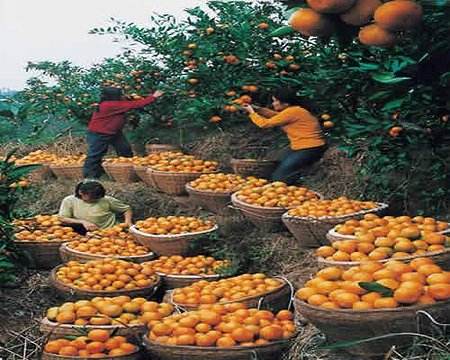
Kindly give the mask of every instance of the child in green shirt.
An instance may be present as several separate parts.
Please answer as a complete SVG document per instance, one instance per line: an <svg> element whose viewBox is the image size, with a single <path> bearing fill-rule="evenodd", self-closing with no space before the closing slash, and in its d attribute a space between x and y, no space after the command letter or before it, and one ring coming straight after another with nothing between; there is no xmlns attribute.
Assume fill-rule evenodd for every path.
<svg viewBox="0 0 450 360"><path fill-rule="evenodd" d="M117 224L116 214L124 214L125 222L128 226L132 226L132 211L130 206L121 202L113 197L105 195L105 190L102 184L97 181L91 180L85 180L76 185L75 194L65 197L61 204L59 211L60 220L64 223L70 225L81 225L88 231L92 231L98 229L102 229L111 227Z"/></svg>

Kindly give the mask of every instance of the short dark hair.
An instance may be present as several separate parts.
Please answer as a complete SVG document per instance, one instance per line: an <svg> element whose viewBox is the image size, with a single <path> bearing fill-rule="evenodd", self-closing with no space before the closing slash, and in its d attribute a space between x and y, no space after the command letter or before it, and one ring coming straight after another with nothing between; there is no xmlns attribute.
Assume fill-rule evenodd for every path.
<svg viewBox="0 0 450 360"><path fill-rule="evenodd" d="M293 88L289 87L281 87L274 90L273 96L280 101L291 105L298 105L300 104L300 100L297 94L297 90Z"/></svg>
<svg viewBox="0 0 450 360"><path fill-rule="evenodd" d="M88 194L93 199L97 200L102 198L105 196L106 192L105 188L103 186L100 182L93 180L85 180L79 183L78 183L75 189L75 195L77 198L81 198L81 193Z"/></svg>
<svg viewBox="0 0 450 360"><path fill-rule="evenodd" d="M116 87L103 87L101 93L101 95L100 102L107 101L117 101L122 100L123 92L124 91L120 88Z"/></svg>

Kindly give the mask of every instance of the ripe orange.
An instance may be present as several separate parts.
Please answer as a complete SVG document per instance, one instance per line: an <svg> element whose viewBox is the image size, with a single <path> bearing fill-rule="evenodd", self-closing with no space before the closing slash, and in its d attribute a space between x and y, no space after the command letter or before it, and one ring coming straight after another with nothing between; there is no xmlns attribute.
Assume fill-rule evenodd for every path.
<svg viewBox="0 0 450 360"><path fill-rule="evenodd" d="M64 346L59 350L58 354L62 356L78 356L78 350L76 347L72 346Z"/></svg>
<svg viewBox="0 0 450 360"><path fill-rule="evenodd" d="M390 31L399 31L410 30L417 27L420 23L422 18L422 8L417 2L406 0L394 0L385 3L376 9L374 16L375 22L384 29Z"/></svg>
<svg viewBox="0 0 450 360"><path fill-rule="evenodd" d="M235 341L240 342L246 342L253 341L254 335L254 333L248 329L243 327L241 327L236 329L231 332L231 336Z"/></svg>
<svg viewBox="0 0 450 360"><path fill-rule="evenodd" d="M373 24L362 27L358 35L359 40L362 44L371 46L388 47L392 47L397 42L397 38L396 34L390 32L382 28L376 24ZM398 0L401 1L407 1L405 0Z"/></svg>
<svg viewBox="0 0 450 360"><path fill-rule="evenodd" d="M44 351L49 353L58 354L62 346L58 340L52 340L54 341L50 341L45 345L44 350Z"/></svg>
<svg viewBox="0 0 450 360"><path fill-rule="evenodd" d="M438 300L445 300L450 299L450 284L446 283L448 284L434 284L429 286L427 292L433 299Z"/></svg>
<svg viewBox="0 0 450 360"><path fill-rule="evenodd" d="M106 342L110 337L109 331L100 329L95 329L90 331L89 331L88 335L87 335L90 340L95 341L102 342Z"/></svg>
<svg viewBox="0 0 450 360"><path fill-rule="evenodd" d="M357 0L355 4L351 8L345 12L340 14L340 19L345 23L355 26L361 26L366 24L370 22L376 9L382 4L379 0Z"/></svg>
<svg viewBox="0 0 450 360"><path fill-rule="evenodd" d="M393 297L397 302L405 304L412 304L416 302L417 302L421 295L421 288L417 289L401 286L399 288L394 291L394 293Z"/></svg>
<svg viewBox="0 0 450 360"><path fill-rule="evenodd" d="M372 309L373 308L373 304L368 302L362 301L358 301L354 303L353 304L352 309L355 310L359 310L359 311Z"/></svg>
<svg viewBox="0 0 450 360"><path fill-rule="evenodd" d="M228 347L232 347L236 345L236 343L234 339L229 336L222 336L224 337L220 337L216 342L216 346L219 347L223 347L227 348Z"/></svg>
<svg viewBox="0 0 450 360"><path fill-rule="evenodd" d="M342 292L344 293L340 293L335 296L335 301L340 307L345 308L352 308L354 303L360 301L360 297L356 294L347 292Z"/></svg>
<svg viewBox="0 0 450 360"><path fill-rule="evenodd" d="M323 1L317 0L307 0L308 5L315 11L319 13L326 14L333 14L345 12L353 6L356 0L321 0Z"/></svg>
<svg viewBox="0 0 450 360"><path fill-rule="evenodd" d="M283 338L283 328L277 325L268 325L270 326L263 327L260 331L260 337L267 340L272 341L278 340Z"/></svg>
<svg viewBox="0 0 450 360"><path fill-rule="evenodd" d="M294 12L291 16L289 20L290 25L295 31L299 32L303 35L308 36L329 36L333 31L333 24L329 18L325 15L323 15L311 9L306 8L302 8Z"/></svg>

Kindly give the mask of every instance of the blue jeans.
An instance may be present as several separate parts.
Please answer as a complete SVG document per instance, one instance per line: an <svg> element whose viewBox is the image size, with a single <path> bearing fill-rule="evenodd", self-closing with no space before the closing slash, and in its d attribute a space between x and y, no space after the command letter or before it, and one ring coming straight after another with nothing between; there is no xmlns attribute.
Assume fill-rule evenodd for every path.
<svg viewBox="0 0 450 360"><path fill-rule="evenodd" d="M133 153L130 145L122 132L120 132L114 135L101 134L88 131L87 132L86 140L88 145L88 152L83 169L83 176L86 178L98 178L105 173L101 165L102 159L107 152L110 145L113 146L118 156L127 157L132 157Z"/></svg>
<svg viewBox="0 0 450 360"><path fill-rule="evenodd" d="M323 155L327 148L325 144L323 146L299 150L289 150L284 158L272 174L271 181L281 181L286 183L290 185L294 184L298 179L302 171L305 166L311 165L320 159Z"/></svg>

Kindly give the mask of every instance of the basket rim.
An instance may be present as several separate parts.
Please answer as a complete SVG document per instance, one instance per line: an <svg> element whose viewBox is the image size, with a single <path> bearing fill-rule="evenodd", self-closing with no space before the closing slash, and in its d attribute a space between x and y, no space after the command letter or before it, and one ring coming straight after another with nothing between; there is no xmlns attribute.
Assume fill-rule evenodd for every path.
<svg viewBox="0 0 450 360"><path fill-rule="evenodd" d="M111 167L132 167L135 165L131 162L127 163L116 163L102 162L102 166Z"/></svg>
<svg viewBox="0 0 450 360"><path fill-rule="evenodd" d="M60 264L51 270L50 275L50 281L55 283L61 286L69 289L74 291L84 293L90 295L97 295L101 296L101 294L109 293L113 292L119 294L133 294L134 292L141 291L151 290L154 288L159 286L161 282L161 277L156 274L156 281L152 284L148 286L140 288L132 289L133 290L127 289L120 289L113 291L104 291L86 290L73 287L63 283L57 279L56 274L59 268L60 268L66 264ZM109 296L108 294L103 296Z"/></svg>
<svg viewBox="0 0 450 360"><path fill-rule="evenodd" d="M185 187L188 192L197 193L201 194L202 195L223 196L230 196L234 193L240 190L238 189L231 191L220 192L209 190L200 190L193 188L188 182L185 186Z"/></svg>
<svg viewBox="0 0 450 360"><path fill-rule="evenodd" d="M309 308L314 310L319 311L326 313L338 313L356 315L372 314L395 313L400 313L409 310L420 310L433 307L439 305L441 306L450 305L450 299L443 301L438 301L432 304L424 304L408 306L403 306L395 308L375 309L363 310L341 309L331 309L325 308L318 306L311 305L297 298L293 301L301 306Z"/></svg>
<svg viewBox="0 0 450 360"><path fill-rule="evenodd" d="M341 223L337 224L332 228L329 230L327 234L331 236L338 237L345 239L351 240L356 239L356 236L354 235L346 235L340 234L335 230L336 226L341 225ZM445 234L450 234L450 222L448 223L449 227L449 228L445 230L436 233L447 235Z"/></svg>
<svg viewBox="0 0 450 360"><path fill-rule="evenodd" d="M203 231L195 232L191 232L179 234L171 234L173 235L167 234L163 235L151 234L146 233L141 231L137 229L135 225L130 226L130 232L142 236L150 238L157 238L162 240L167 239L175 239L188 236L191 236L204 234L215 231L219 228L217 224L213 224L215 225L210 229L205 230Z"/></svg>
<svg viewBox="0 0 450 360"><path fill-rule="evenodd" d="M83 163L78 163L76 164L69 164L65 165L51 164L50 167L52 169L59 169L74 168L78 168L83 167Z"/></svg>
<svg viewBox="0 0 450 360"><path fill-rule="evenodd" d="M150 167L146 170L152 173L156 173L156 175L168 175L177 176L185 175L183 176L190 175L195 175L195 176L199 175L208 174L212 174L220 172L219 170L212 171L208 172L184 172L166 171L156 170L152 167Z"/></svg>
<svg viewBox="0 0 450 360"><path fill-rule="evenodd" d="M149 339L147 335L143 336L144 345L153 346L167 347L169 349L179 349L194 350L217 351L245 352L253 350L273 347L279 345L283 345L287 344L299 334L297 330L290 338L269 342L268 344L252 346L236 346L224 348L216 347L206 347L187 345L172 345L162 344L155 341Z"/></svg>
<svg viewBox="0 0 450 360"><path fill-rule="evenodd" d="M105 353L105 357L103 357L104 360L113 359L111 358L118 359L119 359L131 356L137 355L141 352L141 348L137 345L137 349L131 353L125 355L121 355L112 357ZM46 355L60 359L70 360L77 359L82 360L87 359L89 358L81 357L76 357L66 356L55 354L50 353L43 351L43 354Z"/></svg>
<svg viewBox="0 0 450 360"><path fill-rule="evenodd" d="M179 274L167 274L160 272L156 271L154 272L160 276L160 277L164 279L164 278L190 280L197 280L197 278L200 282L202 279L219 279L223 277L224 276L219 274L207 275L199 275Z"/></svg>
<svg viewBox="0 0 450 360"><path fill-rule="evenodd" d="M62 239L52 241L46 240L48 241L30 241L20 240L14 239L13 242L17 245L21 245L25 244L32 245L52 245L59 244L61 245L67 242L70 242L67 240L60 240Z"/></svg>
<svg viewBox="0 0 450 360"><path fill-rule="evenodd" d="M231 164L236 163L240 163L238 162L245 163L267 163L267 164L271 163L275 164L280 162L278 160L274 160L262 159L261 160L246 158L241 159L239 158L231 158L230 161Z"/></svg>
<svg viewBox="0 0 450 360"><path fill-rule="evenodd" d="M430 252L420 255L413 255L405 257L399 258L394 258L390 257L385 259L377 260L370 260L373 262L382 263L380 264L386 263L390 261L397 260L402 262L412 260L418 258L428 257L432 257L438 255L444 255L450 253L450 248L446 248L440 251ZM354 261L356 262L348 261L339 261L327 260L322 257L317 257L317 262L320 264L325 264L331 266L357 266L361 265L362 261Z"/></svg>
<svg viewBox="0 0 450 360"><path fill-rule="evenodd" d="M84 325L66 324L62 324L49 320L46 316L41 320L40 324L46 326L50 326L59 328L64 329L72 329L76 330L89 329L94 329L113 330L117 328L123 329L132 328L133 330L139 328L139 327L146 328L146 324L127 324L127 326L122 324L106 325L96 325L88 324Z"/></svg>
<svg viewBox="0 0 450 360"><path fill-rule="evenodd" d="M269 295L276 293L286 287L290 287L289 283L286 279L281 276L274 276L270 278L275 278L280 279L283 283L284 284L275 289L269 292L267 292L263 294L253 296L249 296L242 298L228 301L224 302L218 302L214 304L216 304L223 305L236 302L242 302L255 299L262 298L263 298ZM175 305L183 308L190 309L197 309L200 304L192 305L181 304L174 301L173 300L173 291L175 290L170 290L170 302Z"/></svg>
<svg viewBox="0 0 450 360"><path fill-rule="evenodd" d="M131 259L140 259L152 256L156 257L156 254L151 251L145 255L122 256L106 255L94 254L75 250L69 247L69 242L62 243L60 249L66 251L71 252L78 255L82 255L93 256L101 258L111 258L124 260Z"/></svg>
<svg viewBox="0 0 450 360"><path fill-rule="evenodd" d="M342 220L346 218L351 217L350 218L358 215L362 215L367 213L371 213L376 211L380 211L385 209L389 207L389 205L385 203L377 202L376 203L378 206L375 208L370 209L366 209L356 212L348 214L337 216L323 216L319 217L305 216L300 216L290 215L288 212L293 209L289 209L286 213L282 215L282 217L288 220L294 220L298 219L303 220L315 220L319 222L321 221L319 220Z"/></svg>

